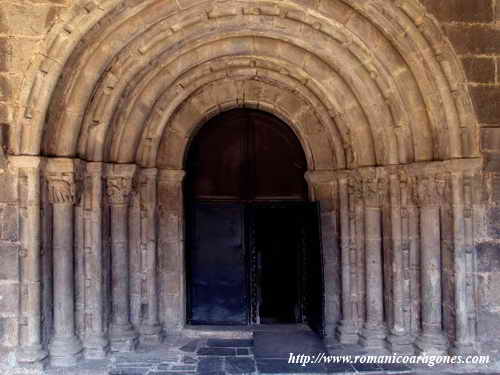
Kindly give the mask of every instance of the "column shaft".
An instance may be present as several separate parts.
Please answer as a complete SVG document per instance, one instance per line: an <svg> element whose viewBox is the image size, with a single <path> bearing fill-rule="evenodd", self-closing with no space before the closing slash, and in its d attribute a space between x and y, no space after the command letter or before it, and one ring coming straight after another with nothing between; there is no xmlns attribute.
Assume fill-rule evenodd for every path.
<svg viewBox="0 0 500 375"><path fill-rule="evenodd" d="M467 247L465 237L464 200L464 187L462 174L454 173L451 177L452 199L453 206L454 248L455 301L455 314L456 336L452 351L458 355L463 354L470 354L474 352L473 343L470 334L468 316L468 312L467 281L466 277L467 273Z"/></svg>
<svg viewBox="0 0 500 375"><path fill-rule="evenodd" d="M392 270L393 268L392 278L393 300L392 299L393 319L393 325L391 330L391 334L388 338L390 351L394 352L405 353L410 354L414 352L412 343L405 324L404 307L405 303L404 298L404 270L402 238L401 198L401 192L399 176L394 174L390 176L390 188L392 247Z"/></svg>
<svg viewBox="0 0 500 375"><path fill-rule="evenodd" d="M422 314L422 332L417 341L417 346L421 352L432 353L442 353L446 350L447 344L442 328L441 257L440 212L439 201L436 182L428 178L420 182L419 190L420 212L421 264L421 278L422 304L421 308Z"/></svg>
<svg viewBox="0 0 500 375"><path fill-rule="evenodd" d="M373 179L364 183L365 212L364 210L365 248L366 292L366 318L361 334L360 343L371 352L376 352L385 353L385 346L384 341L386 337L386 329L384 321L384 315L382 249L382 224L381 205L384 200L385 194L385 181L380 179Z"/></svg>
<svg viewBox="0 0 500 375"><path fill-rule="evenodd" d="M135 350L137 343L137 335L130 321L130 283L129 260L129 210L130 196L132 189L132 180L134 176L136 167L132 165L107 165L107 193L111 209L111 272L112 284L111 288L112 296L112 320L110 332L111 351L126 352Z"/></svg>
<svg viewBox="0 0 500 375"><path fill-rule="evenodd" d="M146 278L146 298L148 306L147 314L143 319L140 329L141 336L140 337L141 342L151 344L159 343L161 340L161 327L159 323L159 314L158 297L159 291L157 279L157 217L156 213L157 203L157 169L146 169L141 171L141 188L140 195L142 211L141 220L141 240L145 253L143 256L144 263L142 268Z"/></svg>
<svg viewBox="0 0 500 375"><path fill-rule="evenodd" d="M165 170L159 170L158 192L159 214L159 232L162 261L158 262L163 266L159 272L161 279L160 283L162 290L161 311L163 311L161 319L166 334L174 334L182 329L186 319L185 282L184 266L183 209L183 199L182 182L186 172L179 170Z"/></svg>
<svg viewBox="0 0 500 375"><path fill-rule="evenodd" d="M434 331L441 329L441 277L440 272L441 268L440 249L440 232L438 220L439 216L439 207L425 207L421 209L421 239L422 243L421 254L421 262L424 266L422 269L422 282L423 300L422 311L424 332L426 329Z"/></svg>
<svg viewBox="0 0 500 375"><path fill-rule="evenodd" d="M357 329L355 323L353 308L353 301L351 279L350 242L349 199L347 181L346 177L339 179L339 195L340 217L341 247L342 292L342 319L338 327L339 342L347 344L355 344L358 340Z"/></svg>
<svg viewBox="0 0 500 375"><path fill-rule="evenodd" d="M128 207L124 205L113 205L111 209L111 234L112 240L111 244L112 272L112 300L113 314L112 321L115 328L121 327L121 329L131 329L130 320L129 285L129 265L128 242Z"/></svg>
<svg viewBox="0 0 500 375"><path fill-rule="evenodd" d="M102 208L103 202L102 195L103 183L102 185L103 163L87 163L88 178L91 184L86 185L91 190L85 192L86 201L84 202L85 210L88 210L88 216L85 221L85 247L87 251L85 255L87 266L87 278L89 278L92 284L88 289L89 302L91 306L88 306L92 318L84 339L85 357L92 359L100 359L105 358L108 350L109 342L105 336L104 311L104 295L102 225Z"/></svg>
<svg viewBox="0 0 500 375"><path fill-rule="evenodd" d="M54 276L53 274L54 288L54 331L56 337L71 337L75 335L74 294L74 262L73 258L74 214L73 206L69 204L54 204L53 211L54 229L53 238Z"/></svg>

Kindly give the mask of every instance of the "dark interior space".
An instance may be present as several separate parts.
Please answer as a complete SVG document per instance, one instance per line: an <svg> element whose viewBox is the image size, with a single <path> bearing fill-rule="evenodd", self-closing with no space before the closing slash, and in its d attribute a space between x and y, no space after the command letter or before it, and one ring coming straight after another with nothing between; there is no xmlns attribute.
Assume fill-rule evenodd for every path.
<svg viewBox="0 0 500 375"><path fill-rule="evenodd" d="M260 288L259 309L260 323L264 324L281 323L299 323L302 319L300 299L301 273L300 225L295 210L288 208L277 209L272 207L263 207L256 210L256 245L258 261L258 284Z"/></svg>
<svg viewBox="0 0 500 375"><path fill-rule="evenodd" d="M321 310L321 301L310 297L315 293L313 286L321 289L319 278L310 277L309 273L321 274L321 264L311 259L320 259L316 205L307 201L307 185L304 178L307 166L303 150L293 131L276 117L256 110L238 109L221 114L201 127L191 146L187 162L187 174L185 188L187 231L187 254L186 259L188 302L188 324L231 325L274 324L297 324L319 318L320 314L312 314L312 309ZM311 256L316 251L317 257Z"/></svg>

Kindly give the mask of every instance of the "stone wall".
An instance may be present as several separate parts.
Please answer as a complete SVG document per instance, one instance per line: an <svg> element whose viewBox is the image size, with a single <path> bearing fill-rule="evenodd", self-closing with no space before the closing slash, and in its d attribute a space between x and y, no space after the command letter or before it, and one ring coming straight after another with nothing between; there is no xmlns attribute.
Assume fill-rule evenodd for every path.
<svg viewBox="0 0 500 375"><path fill-rule="evenodd" d="M421 0L427 9L435 15L461 58L468 80L469 88L481 127L482 150L487 160L486 169L495 172L500 170L500 1L490 0L453 0L447 1ZM500 201L500 179L497 175L492 181L494 194L490 203L490 208L487 221L488 229L477 241L479 304L478 335L485 339L485 346L492 348L496 353L500 343L500 296L494 292L500 284L500 211L497 205Z"/></svg>
<svg viewBox="0 0 500 375"><path fill-rule="evenodd" d="M0 194L0 241L1 257L2 261L0 267L0 293L1 297L0 306L0 345L5 346L12 347L17 345L18 335L18 311L16 305L18 300L19 276L19 228L18 219L19 211L17 205L18 200L17 183L17 177L11 170L0 176L0 182L2 187L2 194Z"/></svg>
<svg viewBox="0 0 500 375"><path fill-rule="evenodd" d="M439 21L461 59L468 79L468 84L481 126L482 140L482 150L487 154L490 161L488 167L493 170L498 170L498 159L500 155L500 0L451 0L445 1L421 0L427 8Z"/></svg>

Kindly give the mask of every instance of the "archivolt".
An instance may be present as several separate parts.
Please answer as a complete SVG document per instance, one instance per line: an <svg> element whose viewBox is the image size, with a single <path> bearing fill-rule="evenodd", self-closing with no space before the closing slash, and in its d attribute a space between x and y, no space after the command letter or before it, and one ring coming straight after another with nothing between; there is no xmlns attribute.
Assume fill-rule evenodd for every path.
<svg viewBox="0 0 500 375"><path fill-rule="evenodd" d="M75 156L97 161L135 162L150 167L157 164L179 168L179 162L167 158L176 155L168 150L187 143L197 125L213 113L233 106L257 105L280 116L295 129L310 156L310 169L349 168L372 165L385 165L475 156L479 153L477 125L459 61L437 26L415 1L390 2L383 0L327 0L282 2L253 0L232 2L179 0L109 1L97 5L92 2L77 8L69 21L54 28L48 39L47 49L31 74L22 100L25 104L18 133L13 135L12 144L17 153ZM208 96L210 105L201 105L200 101Z"/></svg>

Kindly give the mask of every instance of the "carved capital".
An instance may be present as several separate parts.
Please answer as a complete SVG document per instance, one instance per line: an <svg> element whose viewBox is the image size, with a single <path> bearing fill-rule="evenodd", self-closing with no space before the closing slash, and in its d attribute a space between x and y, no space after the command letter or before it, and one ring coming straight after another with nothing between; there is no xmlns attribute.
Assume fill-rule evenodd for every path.
<svg viewBox="0 0 500 375"><path fill-rule="evenodd" d="M423 177L418 180L418 184L416 188L416 193L417 202L420 207L433 206L437 206L441 204L442 198L445 193L446 189L446 185L443 180L439 180L434 176L426 176L428 177Z"/></svg>
<svg viewBox="0 0 500 375"><path fill-rule="evenodd" d="M353 197L356 200L362 200L363 198L363 183L362 179L358 176L351 176L348 180L348 189L349 195Z"/></svg>
<svg viewBox="0 0 500 375"><path fill-rule="evenodd" d="M74 173L65 173L58 175L51 175L47 177L48 187L48 196L50 203L55 204L76 204L78 201L78 195L79 197L77 186L75 179Z"/></svg>
<svg viewBox="0 0 500 375"><path fill-rule="evenodd" d="M48 199L53 204L78 204L82 190L84 170L83 171L84 166L82 162L74 159L57 158L47 160L46 178L48 187Z"/></svg>
<svg viewBox="0 0 500 375"><path fill-rule="evenodd" d="M365 205L368 207L380 207L384 202L387 198L388 186L388 182L386 178L378 178L374 177L365 180L363 186L363 194Z"/></svg>
<svg viewBox="0 0 500 375"><path fill-rule="evenodd" d="M158 174L158 170L155 168L149 168L147 169L141 169L138 174L139 174L139 184L142 185L155 185L157 180Z"/></svg>
<svg viewBox="0 0 500 375"><path fill-rule="evenodd" d="M133 178L129 177L108 177L106 181L106 193L108 198L111 205L124 205L128 204L131 197L133 186Z"/></svg>

